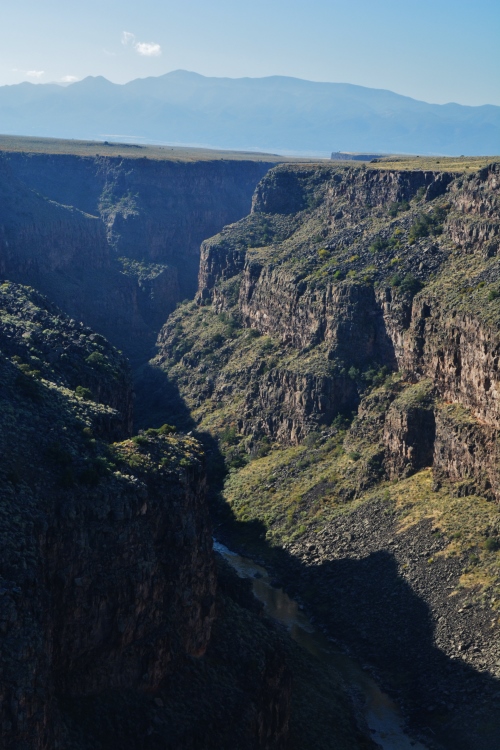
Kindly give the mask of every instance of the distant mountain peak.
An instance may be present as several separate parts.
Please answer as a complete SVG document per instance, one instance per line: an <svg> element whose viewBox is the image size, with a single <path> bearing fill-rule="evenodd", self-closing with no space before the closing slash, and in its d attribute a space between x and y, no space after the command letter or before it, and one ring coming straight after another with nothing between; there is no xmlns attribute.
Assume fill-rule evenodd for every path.
<svg viewBox="0 0 500 750"><path fill-rule="evenodd" d="M140 141L227 149L328 157L332 151L371 153L467 154L476 155L500 153L500 106L473 107L454 104L434 105L383 89L375 89L347 83L314 82L287 76L233 78L209 77L189 70L177 69L156 77L139 78L120 86L101 76L89 76L67 87L29 83L0 87L0 129L5 133L62 138L95 139L102 133L134 132Z"/></svg>

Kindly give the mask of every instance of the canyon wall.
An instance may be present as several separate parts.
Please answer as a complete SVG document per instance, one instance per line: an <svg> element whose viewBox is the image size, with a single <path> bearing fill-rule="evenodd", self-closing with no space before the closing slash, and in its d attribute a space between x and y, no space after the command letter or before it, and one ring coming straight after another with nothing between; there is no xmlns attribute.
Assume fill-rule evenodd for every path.
<svg viewBox="0 0 500 750"><path fill-rule="evenodd" d="M112 157L83 157L59 154L13 153L4 152L0 160L0 271L4 277L22 283L29 283L47 294L72 316L87 323L106 336L135 359L145 361L154 343L156 333L177 303L195 294L199 260L199 246L203 239L248 213L254 187L271 165L264 162L223 160L190 162Z"/></svg>
<svg viewBox="0 0 500 750"><path fill-rule="evenodd" d="M234 413L234 423L243 434L260 434L283 443L298 443L316 426L329 424L336 414L356 409L360 398L381 372L400 371L408 385L420 380L431 383L430 396L412 406L400 399L389 409L385 431L388 476L405 475L435 462L436 472L456 482L476 476L479 487L496 497L499 489L491 451L480 451L475 458L452 462L442 444L444 437L441 403L455 403L467 409L483 437L474 440L475 445L491 443L490 431L499 428L498 259L500 167L496 163L474 174L358 169L347 167L280 166L270 171L256 189L250 216L202 244L197 301L203 311L209 304L214 314L253 334L254 364L238 377L243 403ZM219 348L219 369L212 376L215 403L240 403L234 389L234 365L249 360L250 342L248 335L225 337L222 327ZM170 362L184 314L179 321L171 320L160 335L159 365ZM191 323L187 329L190 353L181 361L188 366L198 366L196 335L205 335ZM177 378L189 401L191 376L183 372ZM480 466L491 463L486 484Z"/></svg>
<svg viewBox="0 0 500 750"><path fill-rule="evenodd" d="M192 439L154 433L139 445L129 439L132 396L127 361L100 336L69 319L36 291L5 282L1 288L0 350L2 483L0 502L2 520L0 626L2 633L1 727L2 747L31 750L69 746L61 701L116 690L153 691L185 655L199 656L207 648L214 612L215 578L210 525L206 508L203 460L199 445Z"/></svg>

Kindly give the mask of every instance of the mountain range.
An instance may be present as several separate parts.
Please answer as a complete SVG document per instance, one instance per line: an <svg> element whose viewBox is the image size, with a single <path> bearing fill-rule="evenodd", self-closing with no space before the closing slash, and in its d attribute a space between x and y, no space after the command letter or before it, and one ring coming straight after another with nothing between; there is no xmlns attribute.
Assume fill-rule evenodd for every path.
<svg viewBox="0 0 500 750"><path fill-rule="evenodd" d="M452 103L442 105L425 103L387 90L375 89L344 83L322 83L281 76L236 79L207 77L180 69L161 76L133 80L125 84L115 84L102 77L88 77L69 86L25 83L0 87L0 133L8 134L86 139L103 139L193 145L229 149L265 151L328 156L332 151L358 151L455 155L500 154L500 106L468 106Z"/></svg>

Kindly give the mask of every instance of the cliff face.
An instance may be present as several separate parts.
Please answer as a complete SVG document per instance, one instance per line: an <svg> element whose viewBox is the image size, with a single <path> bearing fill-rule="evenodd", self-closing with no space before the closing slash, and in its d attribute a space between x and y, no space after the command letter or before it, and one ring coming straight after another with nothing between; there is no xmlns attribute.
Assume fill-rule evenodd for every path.
<svg viewBox="0 0 500 750"><path fill-rule="evenodd" d="M227 525L236 536L241 528L256 528L255 547L276 562L275 547L281 547L281 569L292 589L308 601L317 618L370 663L393 672L395 689L421 721L431 684L433 700L444 708L432 726L444 747L469 749L477 745L477 714L482 700L493 712L499 673L498 623L499 569L498 379L500 311L499 207L500 167L496 163L474 174L314 166L282 166L270 171L256 189L251 215L202 244L197 300L176 309L160 333L155 363L175 382L195 421L217 439L229 469L222 495L238 524ZM493 749L498 745L499 729L482 727L480 745ZM469 678L476 686L465 703L458 695ZM416 622L426 638L410 633L409 622Z"/></svg>
<svg viewBox="0 0 500 750"><path fill-rule="evenodd" d="M1 285L0 366L2 485L1 498L0 613L2 663L1 700L2 747L31 750L69 746L63 702L115 690L154 691L185 655L200 656L207 647L214 611L215 576L210 527L204 496L204 469L197 441L154 432L138 441L128 440L131 414L131 391L127 362L101 337L66 317L37 292L11 284ZM122 440L109 446L108 440Z"/></svg>
<svg viewBox="0 0 500 750"><path fill-rule="evenodd" d="M247 214L255 185L271 165L261 162L213 161L189 162L41 154L3 153L0 165L0 271L4 277L34 286L47 294L72 316L89 324L135 358L146 360L160 327L178 302L195 294L200 241Z"/></svg>
<svg viewBox="0 0 500 750"><path fill-rule="evenodd" d="M379 368L402 371L408 380L431 379L437 398L462 404L479 420L498 428L496 302L499 166L495 165L469 177L445 172L399 172L345 168L280 167L271 171L256 189L251 216L202 245L197 301L203 305L211 301L214 313L233 317L236 324L267 338L265 364L249 369L243 411L238 411L237 424L242 433L259 432L286 442L297 442L316 424L328 424L336 414L355 408L365 385ZM432 450L427 446L435 416L413 412L397 417L393 408L388 418L387 435L393 435L399 418L401 432L413 432L413 458L403 461L406 470L415 460L415 468L432 464ZM247 339L233 335L223 343L221 355L230 363ZM229 401L234 392L223 369L213 376L227 385L214 389L218 399ZM388 437L387 470L392 477L398 461L393 462L394 439ZM159 340L169 350L174 323L168 323ZM189 362L197 345L191 338L192 348L184 361Z"/></svg>

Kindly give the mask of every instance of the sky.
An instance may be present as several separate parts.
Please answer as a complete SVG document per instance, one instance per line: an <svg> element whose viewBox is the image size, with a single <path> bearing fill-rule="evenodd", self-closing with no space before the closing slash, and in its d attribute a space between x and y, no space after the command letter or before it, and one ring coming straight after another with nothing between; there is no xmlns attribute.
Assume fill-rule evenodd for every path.
<svg viewBox="0 0 500 750"><path fill-rule="evenodd" d="M255 0L249 1L233 0L89 0L0 0L0 85L30 81L34 83L68 82L99 74L118 84L148 76L156 76L181 68L208 76L253 77L284 75L319 81L343 82L385 89L433 103L455 102L469 105L500 104L500 0Z"/></svg>

